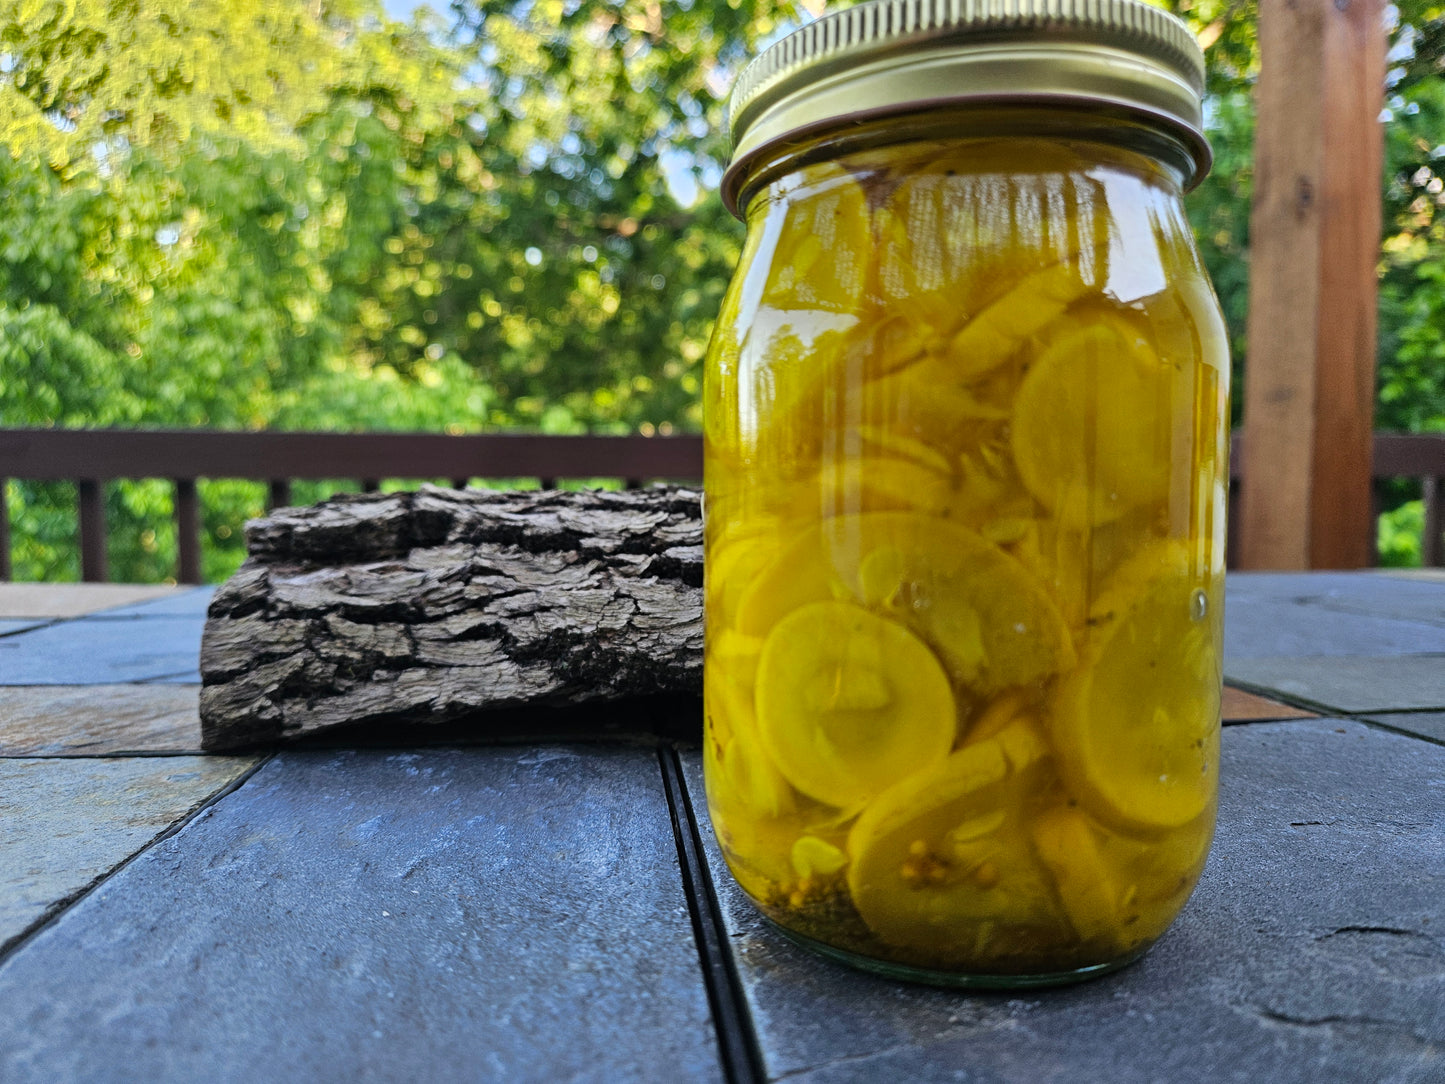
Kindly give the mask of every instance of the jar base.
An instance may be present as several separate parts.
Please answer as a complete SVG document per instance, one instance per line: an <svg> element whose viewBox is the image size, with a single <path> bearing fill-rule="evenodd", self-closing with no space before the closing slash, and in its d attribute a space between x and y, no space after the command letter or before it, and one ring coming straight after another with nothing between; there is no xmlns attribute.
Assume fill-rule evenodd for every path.
<svg viewBox="0 0 1445 1084"><path fill-rule="evenodd" d="M834 961L882 977L938 987L957 989L1004 991L1069 985L1101 977L1119 970L1140 959L1153 946L1151 941L1115 960L1061 971L1018 974L994 974L936 970L876 959L833 946L792 930L763 914L769 925L800 947Z"/></svg>

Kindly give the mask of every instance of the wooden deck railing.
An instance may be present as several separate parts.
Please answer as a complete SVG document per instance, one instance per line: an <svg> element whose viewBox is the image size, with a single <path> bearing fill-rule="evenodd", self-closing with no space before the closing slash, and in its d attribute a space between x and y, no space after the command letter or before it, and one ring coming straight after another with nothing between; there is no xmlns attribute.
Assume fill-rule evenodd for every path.
<svg viewBox="0 0 1445 1084"><path fill-rule="evenodd" d="M288 504L292 480L353 480L374 491L383 479L450 479L458 489L473 479L537 478L545 489L562 479L618 478L635 487L650 479L701 480L702 473L701 438L682 436L553 436L526 434L444 436L436 434L77 430L0 430L0 495L7 479L74 481L77 485L82 580L107 580L104 482L114 479L171 479L175 488L179 583L200 583L200 511L196 482L199 478L252 480L268 483L268 508ZM4 500L0 498L0 579L10 578L10 540Z"/></svg>
<svg viewBox="0 0 1445 1084"><path fill-rule="evenodd" d="M113 479L170 479L175 488L179 583L200 582L200 509L196 483L199 478L256 480L268 484L268 508L287 504L292 480L354 480L374 490L382 479L447 478L460 488L473 479L537 478L545 488L562 479L618 477L634 487L649 479L700 480L702 473L702 440L695 436L552 436L524 434L450 436L400 433L333 434L258 432L74 430L0 430L0 579L10 579L10 537L3 486L8 479L73 481L77 484L82 579L101 582L107 578L104 483ZM1374 478L1419 478L1425 503L1424 565L1441 565L1445 502L1445 434L1416 435L1381 433L1374 436ZM1236 434L1231 477L1237 481L1244 463Z"/></svg>

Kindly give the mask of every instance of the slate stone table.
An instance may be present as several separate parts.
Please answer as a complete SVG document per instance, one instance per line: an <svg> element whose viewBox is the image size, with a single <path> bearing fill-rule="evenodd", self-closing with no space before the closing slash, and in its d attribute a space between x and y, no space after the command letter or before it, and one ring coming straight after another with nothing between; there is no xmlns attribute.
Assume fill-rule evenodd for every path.
<svg viewBox="0 0 1445 1084"><path fill-rule="evenodd" d="M558 740L523 744L286 749L233 757L200 755L196 662L207 589L0 585L0 1082L119 1081L1038 1081L1445 1082L1445 577L1362 574L1233 575L1230 586L1221 828L1202 882L1177 925L1139 965L1087 985L1023 995L967 995L881 981L806 955L763 925L726 876L704 820L698 751L686 743ZM675 731L696 727L696 706L673 707Z"/></svg>

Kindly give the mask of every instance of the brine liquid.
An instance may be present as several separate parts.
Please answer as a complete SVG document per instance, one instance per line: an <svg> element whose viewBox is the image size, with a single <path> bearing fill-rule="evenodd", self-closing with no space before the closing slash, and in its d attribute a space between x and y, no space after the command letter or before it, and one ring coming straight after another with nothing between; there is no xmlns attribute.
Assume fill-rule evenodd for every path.
<svg viewBox="0 0 1445 1084"><path fill-rule="evenodd" d="M1216 811L1228 388L1224 331L1170 181L1141 158L1091 145L1020 140L906 144L808 167L777 183L750 208L747 249L713 337L706 393L706 782L711 818L735 877L766 913L785 927L854 954L931 971L1000 976L1061 973L1129 958L1158 937L1182 907L1205 861Z"/></svg>

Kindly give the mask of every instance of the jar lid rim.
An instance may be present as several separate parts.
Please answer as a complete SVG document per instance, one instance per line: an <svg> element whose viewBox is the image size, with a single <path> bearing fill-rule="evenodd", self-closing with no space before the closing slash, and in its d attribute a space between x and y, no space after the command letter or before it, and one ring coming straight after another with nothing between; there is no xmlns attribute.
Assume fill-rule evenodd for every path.
<svg viewBox="0 0 1445 1084"><path fill-rule="evenodd" d="M747 65L736 80L728 102L728 127L734 150L723 195L732 208L748 166L765 149L805 129L816 130L832 119L843 124L860 112L905 112L910 104L953 102L1053 99L1127 107L1135 103L1146 120L1179 130L1189 145L1204 145L1203 172L1208 168L1207 144L1202 134L1203 54L1188 27L1177 17L1142 0L871 0L817 19L777 41Z"/></svg>

